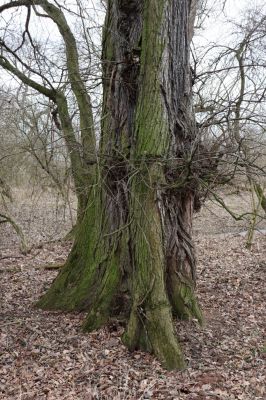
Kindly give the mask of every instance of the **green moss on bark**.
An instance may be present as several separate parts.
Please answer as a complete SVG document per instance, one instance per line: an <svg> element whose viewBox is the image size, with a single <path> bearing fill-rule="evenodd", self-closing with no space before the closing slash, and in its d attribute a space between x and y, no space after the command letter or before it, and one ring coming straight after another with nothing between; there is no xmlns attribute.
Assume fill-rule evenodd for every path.
<svg viewBox="0 0 266 400"><path fill-rule="evenodd" d="M194 318L198 320L199 324L202 325L203 323L203 316L196 297L195 295L193 282L189 283L191 284L184 283L180 280L176 279L175 283L172 283L171 288L169 291L169 296L173 311L173 314L182 320L190 320Z"/></svg>
<svg viewBox="0 0 266 400"><path fill-rule="evenodd" d="M175 334L173 324L171 312L171 306L168 299L165 283L165 260L163 248L163 232L160 214L156 199L156 188L152 189L152 187L162 173L161 166L156 163L150 167L148 173L143 171L141 180L135 177L131 190L131 211L132 215L131 236L134 240L132 248L133 250L133 272L132 293L133 305L127 329L124 337L124 341L130 349L141 348L146 343L147 347L157 356L165 367L171 369L182 369L184 366L184 361L182 357L182 353Z"/></svg>
<svg viewBox="0 0 266 400"><path fill-rule="evenodd" d="M87 332L96 329L108 322L109 318L117 314L118 298L130 304L129 317L123 340L130 350L141 349L154 353L167 369L183 369L185 364L177 338L172 318L173 312L180 317L200 316L194 293L194 284L186 286L177 276L173 287L167 285L167 234L166 224L169 224L177 236L180 226L174 223L171 218L166 219L166 213L171 211L162 198L167 195L163 188L167 185L165 162L169 154L169 147L172 140L169 122L163 98L160 78L162 71L162 59L166 44L163 32L168 32L169 17L164 9L170 2L156 2L148 0L142 12L140 66L134 60L126 64L123 57L132 53L136 44L130 37L130 30L125 32L128 26L121 21L126 12L131 12L130 17L139 22L139 16L135 8L123 2L108 1L108 13L120 11L120 15L107 15L104 38L104 57L109 58L103 68L105 76L102 129L100 148L100 164L90 185L91 189L85 215L78 231L75 243L65 267L60 273L50 289L39 302L39 306L50 309L77 310L87 310L88 314L83 327ZM127 77L131 77L129 90ZM134 37L135 42L139 42L139 37Z"/></svg>
<svg viewBox="0 0 266 400"><path fill-rule="evenodd" d="M39 307L47 309L60 309L69 311L87 309L89 304L92 300L95 291L94 288L97 284L96 279L101 276L102 270L108 257L108 250L106 255L104 247L105 243L99 241L101 235L102 219L102 207L100 194L96 186L92 191L83 223L79 226L77 237L71 252L64 268L60 273L46 294L40 300L37 304Z"/></svg>

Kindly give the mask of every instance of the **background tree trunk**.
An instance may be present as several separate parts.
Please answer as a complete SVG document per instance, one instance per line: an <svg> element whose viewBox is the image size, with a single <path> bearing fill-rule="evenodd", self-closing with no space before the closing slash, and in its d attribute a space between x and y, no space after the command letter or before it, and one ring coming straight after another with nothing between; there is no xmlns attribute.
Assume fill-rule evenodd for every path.
<svg viewBox="0 0 266 400"><path fill-rule="evenodd" d="M195 278L195 257L191 236L192 216L197 196L198 143L191 103L191 84L189 60L189 23L190 0L156 2L149 0L109 0L103 39L103 75L104 99L99 163L91 189L85 217L66 265L39 304L42 308L73 310L88 310L88 315L83 327L87 330L92 330L107 322L111 316L127 318L128 322L123 339L126 345L131 349L139 348L153 352L167 368L184 368L184 363L175 333L172 314L182 318L196 317L201 321L202 317L194 294Z"/></svg>

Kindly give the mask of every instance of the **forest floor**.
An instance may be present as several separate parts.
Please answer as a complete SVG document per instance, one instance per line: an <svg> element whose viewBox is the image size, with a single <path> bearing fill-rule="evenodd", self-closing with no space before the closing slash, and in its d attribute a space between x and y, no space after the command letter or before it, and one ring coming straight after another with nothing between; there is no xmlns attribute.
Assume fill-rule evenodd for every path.
<svg viewBox="0 0 266 400"><path fill-rule="evenodd" d="M34 212L27 198L23 199L15 217L21 222L30 243L36 242L29 254L23 255L19 252L18 241L11 228L3 226L0 231L0 399L21 400L39 399L78 400L103 399L155 399L174 400L235 399L244 400L265 399L265 363L266 349L265 328L265 295L266 239L264 231L257 233L251 251L245 248L246 221L235 222L213 202L207 202L200 214L196 216L194 229L198 260L198 284L197 291L205 317L205 325L201 327L194 321L176 323L177 332L188 366L184 372L166 372L152 356L141 352L130 353L120 341L122 327L113 325L90 334L83 333L81 327L84 315L42 311L34 308L34 304L56 276L57 271L44 269L45 265L63 263L70 249L70 244L56 240L70 228L69 215L64 216L59 205L55 212L45 201L46 208L41 208L39 202ZM245 210L249 201L247 195L240 197L236 194L226 195L226 200L235 211L240 213ZM265 230L265 224L261 221L260 228ZM57 221L60 228L54 228Z"/></svg>

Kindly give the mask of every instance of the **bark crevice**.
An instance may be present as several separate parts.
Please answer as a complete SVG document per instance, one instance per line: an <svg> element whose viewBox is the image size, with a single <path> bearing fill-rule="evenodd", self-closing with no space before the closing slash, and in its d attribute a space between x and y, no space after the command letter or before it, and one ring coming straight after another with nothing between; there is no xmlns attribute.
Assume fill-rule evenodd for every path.
<svg viewBox="0 0 266 400"><path fill-rule="evenodd" d="M173 323L173 315L183 318L197 318L201 321L201 315L194 292L196 263L191 235L191 227L197 189L195 182L191 180L190 171L187 161L194 151L196 133L191 104L191 97L188 39L188 17L190 0L160 2L135 0L109 0L103 37L103 113L99 165L92 184L85 216L73 248L65 267L39 304L44 308L59 308L69 310L88 310L83 329L90 331L101 326L117 315L122 316L127 320L123 341L132 350L140 348L154 353L167 369L184 368L184 362ZM179 158L183 162L176 168Z"/></svg>

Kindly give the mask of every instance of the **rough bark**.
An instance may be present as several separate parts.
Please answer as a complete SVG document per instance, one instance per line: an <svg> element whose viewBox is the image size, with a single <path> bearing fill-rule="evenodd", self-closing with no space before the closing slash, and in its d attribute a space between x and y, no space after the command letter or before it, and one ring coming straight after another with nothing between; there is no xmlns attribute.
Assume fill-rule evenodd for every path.
<svg viewBox="0 0 266 400"><path fill-rule="evenodd" d="M191 103L191 85L189 61L189 24L190 0L168 0L164 2L148 0L109 0L103 39L103 84L104 90L102 128L99 163L95 173L85 217L66 265L39 304L42 308L72 310L88 310L88 315L83 328L89 331L101 326L114 316L122 317L128 321L123 338L126 345L132 350L138 348L153 352L168 369L183 368L184 362L175 332L172 318L173 314L181 318L202 318L194 293L196 271L194 249L191 237L192 216L197 196L197 181L196 177L198 144Z"/></svg>

